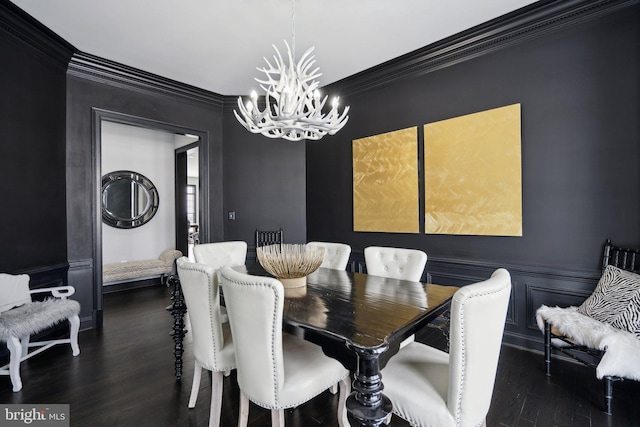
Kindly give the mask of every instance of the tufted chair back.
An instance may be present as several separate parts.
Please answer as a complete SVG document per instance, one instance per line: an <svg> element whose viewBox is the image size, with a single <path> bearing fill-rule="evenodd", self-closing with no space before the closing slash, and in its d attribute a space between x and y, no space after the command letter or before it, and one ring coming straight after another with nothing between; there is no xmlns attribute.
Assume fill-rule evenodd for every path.
<svg viewBox="0 0 640 427"><path fill-rule="evenodd" d="M449 383L447 406L459 426L475 426L485 418L490 406L492 396L511 290L511 280L509 272L504 269L497 269L488 280L463 287L456 292L453 298L451 307Z"/></svg>
<svg viewBox="0 0 640 427"><path fill-rule="evenodd" d="M217 270L225 266L231 267L244 265L246 261L247 245L245 241L229 241L225 242L219 242L195 245L193 249L195 259L197 263L208 265Z"/></svg>
<svg viewBox="0 0 640 427"><path fill-rule="evenodd" d="M235 357L233 351L232 339L228 328L223 328L223 320L220 311L220 295L216 271L213 266L190 262L187 257L182 257L177 260L177 270L189 315L193 337L193 349L195 358L202 367L215 372L225 371L235 368Z"/></svg>
<svg viewBox="0 0 640 427"><path fill-rule="evenodd" d="M370 246L364 249L365 261L368 274L384 277L402 280L414 281L418 282L422 277L427 260L427 255L422 251L414 249L395 248L389 247Z"/></svg>
<svg viewBox="0 0 640 427"><path fill-rule="evenodd" d="M277 279L248 275L226 268L222 270L221 277L236 350L238 371L237 380L240 387L250 400L268 408L278 407L278 393L284 384L284 371L282 347L282 317L285 297L283 285Z"/></svg>
<svg viewBox="0 0 640 427"><path fill-rule="evenodd" d="M345 270L349 261L351 250L351 246L342 243L320 242L315 241L307 243L307 246L321 247L325 249L324 257L321 266L323 268L327 268L341 270Z"/></svg>

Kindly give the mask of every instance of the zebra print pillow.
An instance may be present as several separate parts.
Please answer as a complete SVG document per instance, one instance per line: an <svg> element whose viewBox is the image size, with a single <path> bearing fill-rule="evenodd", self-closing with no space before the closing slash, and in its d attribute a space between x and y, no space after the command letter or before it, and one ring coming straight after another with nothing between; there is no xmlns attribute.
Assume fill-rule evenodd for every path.
<svg viewBox="0 0 640 427"><path fill-rule="evenodd" d="M607 323L616 328L628 331L640 338L640 275L629 272L610 265L606 268L593 293L582 305L578 307L577 311L594 319Z"/></svg>

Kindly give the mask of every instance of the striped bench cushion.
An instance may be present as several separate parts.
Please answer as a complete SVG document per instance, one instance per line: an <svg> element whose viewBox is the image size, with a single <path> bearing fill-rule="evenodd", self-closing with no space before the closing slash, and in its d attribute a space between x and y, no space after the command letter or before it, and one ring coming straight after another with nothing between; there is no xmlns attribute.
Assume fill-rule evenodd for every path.
<svg viewBox="0 0 640 427"><path fill-rule="evenodd" d="M578 312L599 321L604 322L616 328L630 332L640 339L640 275L629 272L610 265L608 265L591 296L577 309Z"/></svg>

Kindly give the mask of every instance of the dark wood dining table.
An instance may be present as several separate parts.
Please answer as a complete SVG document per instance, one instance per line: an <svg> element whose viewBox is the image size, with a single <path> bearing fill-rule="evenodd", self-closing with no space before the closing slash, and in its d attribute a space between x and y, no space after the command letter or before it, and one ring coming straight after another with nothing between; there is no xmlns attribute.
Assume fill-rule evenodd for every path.
<svg viewBox="0 0 640 427"><path fill-rule="evenodd" d="M446 286L393 279L359 273L321 268L307 277L307 285L301 288L285 289L285 301L283 315L283 326L287 332L293 333L320 346L327 355L340 361L354 375L353 390L347 401L347 408L352 425L371 426L380 426L392 411L392 403L383 393L383 384L380 371L391 357L398 352L401 342L422 328L448 309L452 296L458 288L453 286ZM174 286L171 310L174 316L174 327L173 334L175 343L176 377L181 378L184 329L183 315L186 311L177 276L170 281ZM259 264L233 268L250 274L268 276Z"/></svg>

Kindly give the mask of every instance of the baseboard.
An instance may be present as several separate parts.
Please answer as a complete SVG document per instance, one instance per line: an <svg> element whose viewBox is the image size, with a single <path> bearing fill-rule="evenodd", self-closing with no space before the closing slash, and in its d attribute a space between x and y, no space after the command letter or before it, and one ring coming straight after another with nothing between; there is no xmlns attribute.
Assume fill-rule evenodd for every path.
<svg viewBox="0 0 640 427"><path fill-rule="evenodd" d="M131 281L123 281L115 283L103 285L103 294L107 294L148 287L163 286L161 278L156 276L157 277L142 279L143 280L138 279Z"/></svg>

